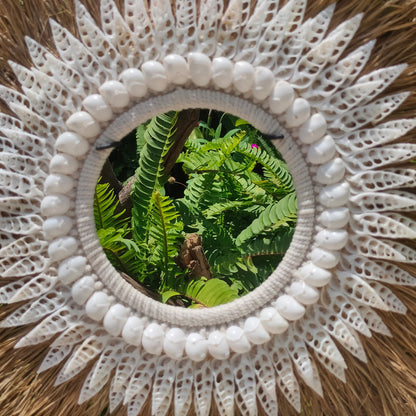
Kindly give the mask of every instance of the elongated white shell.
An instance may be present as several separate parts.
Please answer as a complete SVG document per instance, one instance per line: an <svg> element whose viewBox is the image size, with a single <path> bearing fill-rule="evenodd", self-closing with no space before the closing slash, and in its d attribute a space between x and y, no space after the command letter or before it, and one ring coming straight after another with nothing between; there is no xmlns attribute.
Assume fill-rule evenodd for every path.
<svg viewBox="0 0 416 416"><path fill-rule="evenodd" d="M334 155L336 150L334 140L331 135L327 135L315 143L310 146L307 154L307 158L310 163L315 164L322 164L331 160Z"/></svg>
<svg viewBox="0 0 416 416"><path fill-rule="evenodd" d="M249 63L244 61L240 61L235 63L233 73L233 84L236 90L241 93L245 93L249 91L253 88L254 83L255 71L254 67Z"/></svg>
<svg viewBox="0 0 416 416"><path fill-rule="evenodd" d="M264 328L269 332L273 334L280 334L286 331L289 325L289 323L279 314L275 308L271 307L267 307L262 310L259 318Z"/></svg>
<svg viewBox="0 0 416 416"><path fill-rule="evenodd" d="M48 249L48 253L50 257L53 261L59 261L64 259L70 256L75 253L78 247L78 241L74 238L69 236L65 236L56 239L50 243Z"/></svg>
<svg viewBox="0 0 416 416"><path fill-rule="evenodd" d="M223 57L218 57L213 59L212 66L212 80L215 86L226 89L231 86L233 79L233 68L234 64L228 59Z"/></svg>
<svg viewBox="0 0 416 416"><path fill-rule="evenodd" d="M73 227L73 223L72 219L66 216L54 216L56 217L51 217L45 220L43 224L43 232L46 239L49 240L62 236L66 235Z"/></svg>
<svg viewBox="0 0 416 416"><path fill-rule="evenodd" d="M278 81L275 85L272 93L269 100L269 104L271 112L275 114L281 114L289 108L292 104L295 98L295 93L293 88L290 84L285 81Z"/></svg>
<svg viewBox="0 0 416 416"><path fill-rule="evenodd" d="M316 179L319 183L327 185L336 183L340 181L344 177L345 171L345 166L343 160L340 158L336 158L319 167L316 175Z"/></svg>
<svg viewBox="0 0 416 416"><path fill-rule="evenodd" d="M70 206L70 202L69 198L63 195L49 195L42 199L41 206L41 211L42 215L49 217L54 216L58 216L64 214L69 210Z"/></svg>
<svg viewBox="0 0 416 416"><path fill-rule="evenodd" d="M197 52L189 53L187 59L188 59L189 69L190 78L194 84L200 87L207 86L211 80L212 74L211 60L208 56L202 53Z"/></svg>
<svg viewBox="0 0 416 416"><path fill-rule="evenodd" d="M300 126L307 121L310 115L310 106L308 101L302 98L296 98L285 113L285 119L287 126L291 128Z"/></svg>
<svg viewBox="0 0 416 416"><path fill-rule="evenodd" d="M87 262L85 257L81 256L75 256L67 259L60 264L58 270L58 278L65 284L69 284L80 278L84 274Z"/></svg>
<svg viewBox="0 0 416 416"><path fill-rule="evenodd" d="M340 257L339 253L321 249L322 248L314 248L310 254L311 261L319 267L326 269L330 269L335 267L339 263Z"/></svg>
<svg viewBox="0 0 416 416"><path fill-rule="evenodd" d="M255 68L254 81L253 92L253 96L256 100L260 100L262 101L266 99L272 92L274 87L274 75L272 71L265 67L259 66Z"/></svg>
<svg viewBox="0 0 416 416"><path fill-rule="evenodd" d="M290 295L282 295L275 301L275 306L277 310L282 316L282 317L291 321L300 319L304 315L305 311L305 307L302 305Z"/></svg>
<svg viewBox="0 0 416 416"><path fill-rule="evenodd" d="M156 355L160 355L162 351L163 346L164 334L164 330L159 324L155 323L151 323L144 329L142 337L142 345L146 352L150 354Z"/></svg>
<svg viewBox="0 0 416 416"><path fill-rule="evenodd" d="M84 305L85 303L93 293L95 289L94 284L95 286L95 281L93 277L89 275L83 277L74 283L71 289L71 294L75 302L80 305Z"/></svg>
<svg viewBox="0 0 416 416"><path fill-rule="evenodd" d="M58 137L55 144L55 148L59 151L70 155L76 157L80 157L86 154L90 147L88 142L81 136L75 133L69 132L65 132Z"/></svg>
<svg viewBox="0 0 416 416"><path fill-rule="evenodd" d="M183 356L185 346L186 338L184 331L179 328L171 328L166 332L163 343L163 349L166 354L173 359L177 360Z"/></svg>
<svg viewBox="0 0 416 416"><path fill-rule="evenodd" d="M318 266L311 262L308 262L301 267L293 273L294 277L302 280L306 283L312 286L317 287L322 287L329 283L332 276L332 273L325 269Z"/></svg>
<svg viewBox="0 0 416 416"><path fill-rule="evenodd" d="M163 63L166 69L169 82L179 85L183 85L188 81L189 77L189 69L188 65L186 61L182 56L176 54L172 54L163 58Z"/></svg>
<svg viewBox="0 0 416 416"><path fill-rule="evenodd" d="M98 94L94 94L87 97L83 100L83 105L86 110L97 120L103 122L111 120L113 116L112 110L110 106L104 99L102 95Z"/></svg>
<svg viewBox="0 0 416 416"><path fill-rule="evenodd" d="M186 353L191 360L198 362L203 360L206 358L208 350L208 343L206 339L202 335L198 333L192 333L187 336L185 345L185 349Z"/></svg>
<svg viewBox="0 0 416 416"><path fill-rule="evenodd" d="M343 248L347 244L348 238L348 232L344 230L322 230L316 235L315 240L319 247L330 250L339 250Z"/></svg>
<svg viewBox="0 0 416 416"><path fill-rule="evenodd" d="M315 113L300 127L299 132L299 138L302 142L306 144L310 144L314 143L323 137L326 131L327 127L326 119L319 113Z"/></svg>
<svg viewBox="0 0 416 416"><path fill-rule="evenodd" d="M165 67L160 63L156 61L147 61L142 65L141 69L143 73L145 81L148 87L153 90L159 92L163 91L167 88L168 84L168 79Z"/></svg>
<svg viewBox="0 0 416 416"><path fill-rule="evenodd" d="M234 351L238 353L244 353L248 352L251 348L250 342L248 340L245 334L243 329L237 326L229 326L226 331L226 339L230 348Z"/></svg>
<svg viewBox="0 0 416 416"><path fill-rule="evenodd" d="M291 284L289 289L289 293L299 302L305 305L315 304L319 298L319 291L313 287L307 285L305 281L296 281Z"/></svg>
<svg viewBox="0 0 416 416"><path fill-rule="evenodd" d="M209 352L213 357L217 359L222 360L229 358L230 354L230 350L226 339L225 334L219 331L214 331L209 334L208 340L208 348Z"/></svg>
<svg viewBox="0 0 416 416"><path fill-rule="evenodd" d="M259 318L255 317L250 317L246 319L244 326L244 332L248 340L252 343L258 345L262 344L270 340L270 336L263 326Z"/></svg>
<svg viewBox="0 0 416 416"><path fill-rule="evenodd" d="M129 103L130 99L128 92L124 85L121 82L113 80L104 82L99 89L100 93L104 99L113 109L117 111L121 110L126 107Z"/></svg>
<svg viewBox="0 0 416 416"><path fill-rule="evenodd" d="M349 185L344 182L338 184L330 185L323 188L322 189L318 197L320 203L326 207L331 208L340 207L346 204L349 198Z"/></svg>
<svg viewBox="0 0 416 416"><path fill-rule="evenodd" d="M350 216L349 209L346 207L335 208L326 210L321 213L318 218L319 222L326 227L330 229L337 229L342 228L348 223Z"/></svg>
<svg viewBox="0 0 416 416"><path fill-rule="evenodd" d="M70 177L64 175L58 174L51 174L47 176L47 177L44 183L44 190L46 195L57 193L65 194L66 193L73 189L75 184L74 180Z"/></svg>
<svg viewBox="0 0 416 416"><path fill-rule="evenodd" d="M127 343L132 345L137 346L141 345L142 340L143 328L143 324L141 320L136 316L129 316L125 323L121 334L123 338Z"/></svg>
<svg viewBox="0 0 416 416"><path fill-rule="evenodd" d="M69 129L88 139L96 137L100 132L100 127L96 120L88 113L84 111L80 111L73 114L69 117L66 123Z"/></svg>
<svg viewBox="0 0 416 416"><path fill-rule="evenodd" d="M120 334L129 315L129 309L120 304L116 304L111 306L105 315L103 323L104 327L110 335L116 336L120 335Z"/></svg>
<svg viewBox="0 0 416 416"><path fill-rule="evenodd" d="M54 173L66 175L71 175L78 171L79 167L79 162L74 157L64 153L60 154L53 156L50 162L50 169L51 173Z"/></svg>
<svg viewBox="0 0 416 416"><path fill-rule="evenodd" d="M101 321L104 317L110 306L110 298L104 291L98 291L93 294L88 300L85 307L86 314L92 319L96 321Z"/></svg>
<svg viewBox="0 0 416 416"><path fill-rule="evenodd" d="M147 85L143 73L139 70L135 68L129 68L121 73L120 78L122 82L125 86L130 96L134 98L137 98L145 96L147 92Z"/></svg>

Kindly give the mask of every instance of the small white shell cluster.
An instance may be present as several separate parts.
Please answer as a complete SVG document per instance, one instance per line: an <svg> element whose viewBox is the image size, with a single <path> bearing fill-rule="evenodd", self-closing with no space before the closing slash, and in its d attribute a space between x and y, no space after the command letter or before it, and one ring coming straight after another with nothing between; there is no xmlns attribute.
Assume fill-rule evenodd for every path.
<svg viewBox="0 0 416 416"><path fill-rule="evenodd" d="M112 0L101 0L102 29L97 26L80 1L76 1L76 18L80 40L52 20L51 28L58 55L54 55L32 39L25 39L34 65L30 70L11 62L23 94L0 85L0 94L17 117L0 113L0 212L0 273L13 281L0 287L0 303L26 302L0 323L3 328L38 322L36 326L16 344L20 348L54 339L39 371L46 370L66 360L56 382L66 382L95 360L82 388L80 402L87 400L103 388L111 374L110 411L123 402L131 415L139 414L148 395L152 393L152 414L165 414L174 396L175 414L186 415L193 397L196 415L208 415L213 396L221 415L234 414L234 402L243 414L256 414L258 401L269 415L277 414L276 376L287 399L300 411L299 377L320 395L322 391L314 359L344 382L346 365L333 339L359 359L367 360L357 332L369 337L372 331L390 335L374 308L404 313L406 308L384 283L416 286L416 279L397 264L416 262L415 250L400 241L416 238L415 221L405 214L415 209L415 194L401 190L416 186L415 170L391 166L416 158L415 143L391 144L416 126L415 120L381 121L401 105L408 93L379 96L407 66L399 65L358 76L369 58L375 41L368 42L341 58L362 20L359 14L329 31L334 4L304 22L306 0L290 0L278 10L276 2L257 2L252 11L249 2L231 0L221 17L212 10L222 10L222 0L201 0L196 21L196 2L177 0L175 18L169 1L153 1L147 10L140 0L125 0L123 18ZM177 91L188 106L198 106L198 101L217 93L223 101L256 104L253 120L267 113L286 134L279 144L283 156L291 157L300 149L292 169L299 189L310 183L312 190L298 193L298 201L310 200L309 208L298 212L298 226L306 255L298 260L299 267L289 270L291 281L270 300L238 320L207 326L172 324L157 320L116 292L92 264L98 252L85 234L87 218L80 218L77 203L84 200L86 184L79 180L83 171L98 173L101 166L89 166L86 160L95 150L96 139L111 125L123 129L122 117L139 102L147 105L149 113L167 110L160 102ZM299 181L303 169L308 181ZM305 224L304 217L316 219ZM122 137L103 137L113 141ZM85 203L91 212L91 200Z"/></svg>

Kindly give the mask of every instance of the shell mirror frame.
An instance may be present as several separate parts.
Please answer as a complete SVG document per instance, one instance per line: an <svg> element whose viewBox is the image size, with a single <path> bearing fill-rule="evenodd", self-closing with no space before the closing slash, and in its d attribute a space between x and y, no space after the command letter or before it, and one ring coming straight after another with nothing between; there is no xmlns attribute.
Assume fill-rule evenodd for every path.
<svg viewBox="0 0 416 416"><path fill-rule="evenodd" d="M87 402L111 380L109 401L111 412L123 402L131 416L139 413L147 397L151 397L153 414L165 414L173 401L176 415L186 415L192 403L197 415L208 415L213 397L220 415L233 414L235 405L245 415L257 414L256 396L266 414L277 415L277 385L294 408L300 411L299 378L318 394L323 392L315 360L344 383L346 364L334 340L362 362L367 360L358 333L369 337L372 331L390 335L375 309L405 313L405 306L385 283L415 286L415 278L399 265L413 262L415 252L401 241L416 238L415 223L406 213L414 210L415 196L402 188L414 188L416 172L408 167L391 168L391 164L416 158L416 146L411 143L392 143L416 127L415 119L387 118L409 97L407 91L380 96L407 69L404 63L361 75L376 42L363 43L344 54L360 25L361 13L329 30L335 3L312 18L304 21L307 0L290 0L280 9L274 1L259 1L251 11L249 1L231 0L225 9L222 0L201 0L197 19L194 2L176 0L173 11L169 1L154 1L148 10L140 0L127 0L123 17L112 0L101 0L101 24L100 28L84 6L76 0L76 37L54 21L50 21L57 56L32 39L25 39L34 67L30 69L10 62L24 93L0 86L0 94L15 115L0 114L2 202L0 266L7 283L0 288L0 303L24 302L1 322L2 328L37 323L15 346L20 349L54 339L39 372L61 365L56 384L68 382L90 363L95 363L82 385L79 402ZM134 128L160 113L203 107L237 115L268 136L284 136L274 142L292 172L297 198L297 224L290 247L274 273L254 291L232 302L212 308L185 309L159 303L132 288L113 268L101 248L95 227L93 203L97 180L114 141L119 141Z"/></svg>

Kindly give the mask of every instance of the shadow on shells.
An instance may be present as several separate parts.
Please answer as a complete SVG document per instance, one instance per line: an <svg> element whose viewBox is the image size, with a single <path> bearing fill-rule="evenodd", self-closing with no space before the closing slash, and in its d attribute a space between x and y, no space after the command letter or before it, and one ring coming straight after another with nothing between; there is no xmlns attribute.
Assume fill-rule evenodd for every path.
<svg viewBox="0 0 416 416"><path fill-rule="evenodd" d="M82 3L18 1L5 0L0 7L1 85L2 111L0 115L0 268L2 407L3 415L100 414L215 414L337 414L341 415L412 414L416 412L414 299L415 227L414 117L415 55L414 43L416 6L412 3L378 1L364 6L358 1L339 4L290 0L279 5L267 0L257 2L206 0L197 5L186 1L153 1L146 9L140 0L128 0L122 5L109 0ZM267 134L284 131L285 139L276 145L293 173L299 204L299 221L289 251L277 269L259 288L240 300L204 311L174 310L145 298L117 276L99 247L92 219L92 194L107 153L95 149L122 138L130 129L163 110L215 107L240 116Z"/></svg>

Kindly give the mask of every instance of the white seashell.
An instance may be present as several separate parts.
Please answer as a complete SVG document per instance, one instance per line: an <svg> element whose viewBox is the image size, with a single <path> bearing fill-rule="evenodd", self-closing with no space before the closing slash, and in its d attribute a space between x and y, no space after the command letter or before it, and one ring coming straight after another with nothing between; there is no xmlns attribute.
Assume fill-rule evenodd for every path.
<svg viewBox="0 0 416 416"><path fill-rule="evenodd" d="M185 346L186 338L184 331L179 328L170 328L166 333L164 338L163 347L164 352L171 358L176 360L182 358Z"/></svg>
<svg viewBox="0 0 416 416"><path fill-rule="evenodd" d="M128 92L125 86L120 82L115 80L111 80L105 82L100 86L99 91L102 96L106 102L110 105L112 109L118 111L124 108L128 105L130 101L130 97Z"/></svg>
<svg viewBox="0 0 416 416"><path fill-rule="evenodd" d="M241 93L246 93L252 89L254 85L255 70L253 66L249 63L244 61L240 61L235 63L233 71L233 84L236 90Z"/></svg>
<svg viewBox="0 0 416 416"><path fill-rule="evenodd" d="M340 181L344 177L345 173L345 164L341 158L335 158L329 162L319 167L319 168L316 174L316 180L320 183L327 185L335 183Z"/></svg>
<svg viewBox="0 0 416 416"><path fill-rule="evenodd" d="M229 326L226 331L226 339L230 348L237 353L245 353L250 351L251 347L250 343L247 338L245 334L243 329L237 326Z"/></svg>
<svg viewBox="0 0 416 416"><path fill-rule="evenodd" d="M78 241L72 237L67 236L58 238L51 242L48 248L48 254L52 261L59 261L64 259L70 256L75 253L78 247Z"/></svg>
<svg viewBox="0 0 416 416"><path fill-rule="evenodd" d="M84 138L79 135L75 133L69 132L65 132L58 137L55 144L55 148L59 151L70 155L76 157L81 157L86 154L90 147L89 143Z"/></svg>
<svg viewBox="0 0 416 416"><path fill-rule="evenodd" d="M86 110L98 121L104 122L113 119L113 113L111 108L104 99L102 95L98 94L94 94L87 97L83 100L83 105Z"/></svg>
<svg viewBox="0 0 416 416"><path fill-rule="evenodd" d="M164 336L164 330L160 325L155 323L151 323L144 329L142 337L142 345L146 352L150 354L157 355L161 355L162 351Z"/></svg>
<svg viewBox="0 0 416 416"><path fill-rule="evenodd" d="M230 350L226 339L225 334L219 331L214 331L209 334L208 340L208 350L213 357L220 360L228 359L230 355Z"/></svg>
<svg viewBox="0 0 416 416"><path fill-rule="evenodd" d="M317 266L311 262L307 262L293 273L294 277L302 280L309 285L316 287L322 287L328 284L332 276L331 272Z"/></svg>
<svg viewBox="0 0 416 416"><path fill-rule="evenodd" d="M43 222L43 230L44 236L47 240L51 240L57 237L63 236L67 234L73 227L73 223L72 219L66 216L54 216L56 217L51 217L47 219Z"/></svg>
<svg viewBox="0 0 416 416"><path fill-rule="evenodd" d="M349 235L347 231L343 230L325 230L327 229L321 231L316 235L315 240L318 246L324 249L333 250L339 250L343 248L347 244Z"/></svg>
<svg viewBox="0 0 416 416"><path fill-rule="evenodd" d="M319 298L319 291L313 287L306 284L305 281L296 281L291 284L289 290L289 294L295 298L299 302L302 304L307 305L315 304Z"/></svg>
<svg viewBox="0 0 416 416"><path fill-rule="evenodd" d="M350 217L350 213L348 207L340 207L338 208L329 209L324 211L318 216L318 220L321 224L330 229L336 229L343 228L348 222Z"/></svg>
<svg viewBox="0 0 416 416"><path fill-rule="evenodd" d="M44 197L41 203L41 214L48 217L57 216L65 214L69 210L70 206L70 202L69 198L63 195L49 195Z"/></svg>
<svg viewBox="0 0 416 416"><path fill-rule="evenodd" d="M285 116L285 120L287 127L291 128L300 126L308 120L310 116L310 105L308 101L302 98L296 98L286 111Z"/></svg>
<svg viewBox="0 0 416 416"><path fill-rule="evenodd" d="M290 295L282 295L275 301L275 306L278 312L286 319L292 321L300 319L304 315L305 311L305 307L296 300Z"/></svg>
<svg viewBox="0 0 416 416"><path fill-rule="evenodd" d="M64 153L54 155L50 161L50 169L51 173L54 173L67 175L71 175L78 171L79 165L78 160L73 157Z"/></svg>
<svg viewBox="0 0 416 416"><path fill-rule="evenodd" d="M138 346L141 344L142 337L143 331L143 324L141 320L136 316L130 316L126 321L123 328L121 336L123 337L124 341L131 345Z"/></svg>
<svg viewBox="0 0 416 416"><path fill-rule="evenodd" d="M89 275L83 277L77 281L72 285L71 292L72 297L76 303L80 305L84 305L85 303L95 290L94 285L95 285L95 281L93 277Z"/></svg>
<svg viewBox="0 0 416 416"><path fill-rule="evenodd" d="M311 261L319 267L326 269L332 269L338 264L340 260L340 256L338 252L334 251L330 251L319 248L314 248L310 254Z"/></svg>
<svg viewBox="0 0 416 416"><path fill-rule="evenodd" d="M165 67L160 63L156 61L148 61L143 64L141 68L144 76L145 81L148 87L154 91L160 92L165 90L169 84L168 79Z"/></svg>
<svg viewBox="0 0 416 416"><path fill-rule="evenodd" d="M302 142L306 144L310 144L314 143L323 137L325 133L327 128L327 124L326 120L323 115L319 113L315 113L300 127L299 132L299 138Z"/></svg>
<svg viewBox="0 0 416 416"><path fill-rule="evenodd" d="M101 321L110 307L110 299L106 292L98 291L94 293L88 300L85 306L85 309L87 316L96 321Z"/></svg>
<svg viewBox="0 0 416 416"><path fill-rule="evenodd" d="M281 114L289 108L293 102L295 98L295 93L293 88L290 84L285 81L278 81L275 85L273 89L272 95L270 96L269 103L270 111L275 114Z"/></svg>
<svg viewBox="0 0 416 416"><path fill-rule="evenodd" d="M326 207L331 208L341 207L347 203L349 198L349 185L345 182L340 183L324 187L320 192L318 198L320 203Z"/></svg>
<svg viewBox="0 0 416 416"><path fill-rule="evenodd" d="M331 135L327 135L315 143L310 146L307 154L307 158L310 163L315 164L322 164L332 159L335 154L336 149L335 147L335 143Z"/></svg>
<svg viewBox="0 0 416 416"><path fill-rule="evenodd" d="M139 98L145 96L147 92L147 85L143 73L139 70L135 68L131 68L126 70L121 73L120 78L122 82L126 88L130 96L134 98Z"/></svg>
<svg viewBox="0 0 416 416"><path fill-rule="evenodd" d="M65 284L69 284L80 278L84 273L87 262L85 257L81 256L75 256L66 260L61 263L58 269L58 276L59 280Z"/></svg>
<svg viewBox="0 0 416 416"><path fill-rule="evenodd" d="M231 86L233 79L233 63L227 58L222 57L218 57L213 59L212 66L212 78L214 85L220 88L224 88L225 89Z"/></svg>
<svg viewBox="0 0 416 416"><path fill-rule="evenodd" d="M185 350L188 357L192 360L198 362L204 360L206 357L208 349L208 343L206 339L202 335L198 333L192 333L187 336L185 346Z"/></svg>
<svg viewBox="0 0 416 416"><path fill-rule="evenodd" d="M84 111L80 111L71 115L66 122L67 127L71 130L88 139L96 137L101 131L100 127L97 121L88 113Z"/></svg>
<svg viewBox="0 0 416 416"><path fill-rule="evenodd" d="M289 323L279 314L275 308L271 307L267 307L262 310L259 318L264 328L269 332L273 334L280 334L286 331L289 325Z"/></svg>
<svg viewBox="0 0 416 416"><path fill-rule="evenodd" d="M120 304L114 304L108 310L104 317L103 324L104 327L110 335L115 336L119 336L129 315L129 309Z"/></svg>
<svg viewBox="0 0 416 416"><path fill-rule="evenodd" d="M200 87L207 86L211 80L212 74L212 69L211 62L210 58L206 55L201 53L196 52L194 53L189 53L187 57L189 66L189 70L190 78L194 84Z"/></svg>
<svg viewBox="0 0 416 416"><path fill-rule="evenodd" d="M48 195L56 193L66 194L67 193L74 188L75 184L74 180L70 177L64 175L58 174L51 174L46 177L44 184L44 192Z"/></svg>
<svg viewBox="0 0 416 416"><path fill-rule="evenodd" d="M255 317L250 317L246 319L244 326L244 332L248 340L252 343L258 345L262 344L270 340L270 335L263 326L259 318Z"/></svg>
<svg viewBox="0 0 416 416"><path fill-rule="evenodd" d="M265 67L259 66L255 68L254 80L253 93L253 97L257 100L262 101L266 99L272 92L274 87L274 75L272 71Z"/></svg>
<svg viewBox="0 0 416 416"><path fill-rule="evenodd" d="M169 82L179 85L183 85L188 81L189 77L189 68L185 58L179 55L175 54L170 54L163 59L163 63L166 69Z"/></svg>

